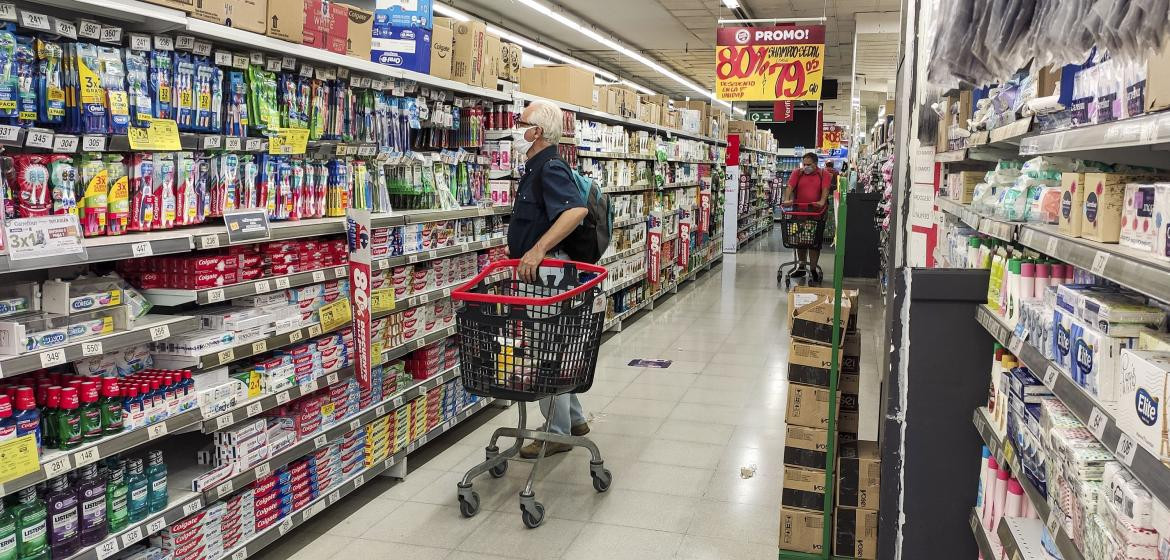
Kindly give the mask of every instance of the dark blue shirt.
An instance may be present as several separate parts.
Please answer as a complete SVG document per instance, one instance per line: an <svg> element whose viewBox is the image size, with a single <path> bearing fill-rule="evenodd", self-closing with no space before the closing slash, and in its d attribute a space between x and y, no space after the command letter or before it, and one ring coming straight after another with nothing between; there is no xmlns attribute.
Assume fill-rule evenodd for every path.
<svg viewBox="0 0 1170 560"><path fill-rule="evenodd" d="M565 210L585 207L578 188L566 163L557 156L557 146L549 146L525 162L525 172L518 187L508 231L508 244L511 258L520 258L533 247Z"/></svg>

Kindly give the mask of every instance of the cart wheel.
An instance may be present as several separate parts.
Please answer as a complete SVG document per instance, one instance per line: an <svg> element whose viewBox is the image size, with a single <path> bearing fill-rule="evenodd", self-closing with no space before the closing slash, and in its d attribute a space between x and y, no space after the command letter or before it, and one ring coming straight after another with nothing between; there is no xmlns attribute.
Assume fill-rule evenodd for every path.
<svg viewBox="0 0 1170 560"><path fill-rule="evenodd" d="M780 283L784 281L784 274L782 269L781 269L776 272L778 273L777 274L776 279L777 283Z"/></svg>
<svg viewBox="0 0 1170 560"><path fill-rule="evenodd" d="M462 494L458 496L460 507L460 511L463 517L468 518L475 516L478 512L480 507L480 499L478 493L472 490L470 497L466 497Z"/></svg>
<svg viewBox="0 0 1170 560"><path fill-rule="evenodd" d="M509 463L506 461L502 463L493 467L489 471L490 475L495 478L499 478L503 476L507 472Z"/></svg>
<svg viewBox="0 0 1170 560"><path fill-rule="evenodd" d="M612 473L607 469L601 469L601 472L591 471L593 486L597 492L601 493L605 492L610 488L612 481Z"/></svg>
<svg viewBox="0 0 1170 560"><path fill-rule="evenodd" d="M523 522L527 528L532 529L539 527L543 523L545 511L544 506L539 502L533 502L533 510L530 510L521 505L522 515Z"/></svg>

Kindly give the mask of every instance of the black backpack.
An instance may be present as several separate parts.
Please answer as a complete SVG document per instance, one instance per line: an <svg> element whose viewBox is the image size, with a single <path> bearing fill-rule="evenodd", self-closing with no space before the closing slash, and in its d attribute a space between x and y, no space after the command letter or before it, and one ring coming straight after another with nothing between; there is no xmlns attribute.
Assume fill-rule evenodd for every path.
<svg viewBox="0 0 1170 560"><path fill-rule="evenodd" d="M571 260L593 264L597 263L609 247L613 228L613 213L608 195L602 191L598 183L570 168L571 175L578 188L587 211L585 218L560 244L560 248L566 252ZM541 205L543 205L542 192L537 194ZM549 162L560 161L564 164L563 160L554 159ZM543 191L542 174L540 184Z"/></svg>

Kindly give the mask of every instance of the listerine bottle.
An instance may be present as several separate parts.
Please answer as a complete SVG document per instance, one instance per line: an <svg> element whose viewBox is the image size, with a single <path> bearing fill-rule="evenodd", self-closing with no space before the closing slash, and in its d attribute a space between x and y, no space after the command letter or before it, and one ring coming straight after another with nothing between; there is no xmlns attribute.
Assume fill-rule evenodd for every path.
<svg viewBox="0 0 1170 560"><path fill-rule="evenodd" d="M127 509L129 522L133 523L140 521L145 518L148 512L148 503L149 485L144 471L142 459L132 459L127 463L126 474L126 481L128 493Z"/></svg>
<svg viewBox="0 0 1170 560"><path fill-rule="evenodd" d="M71 487L66 476L59 476L50 481L45 497L46 504L51 555L55 558L66 558L76 553L80 546L80 541L77 492Z"/></svg>
<svg viewBox="0 0 1170 560"><path fill-rule="evenodd" d="M120 465L111 463L108 467L109 471L109 477L106 489L106 506L109 532L113 533L120 531L128 525L128 490L125 480L125 471Z"/></svg>
<svg viewBox="0 0 1170 560"><path fill-rule="evenodd" d="M80 469L76 486L78 499L80 503L80 533L82 546L91 546L97 544L109 534L106 507L106 483L99 472L97 464L91 464Z"/></svg>
<svg viewBox="0 0 1170 560"><path fill-rule="evenodd" d="M0 499L0 560L17 560L19 557L17 546L17 533L15 520L10 512L5 510L4 502Z"/></svg>
<svg viewBox="0 0 1170 560"><path fill-rule="evenodd" d="M151 450L148 455L148 465L146 469L146 474L148 482L148 508L150 513L156 513L164 510L168 503L167 480L167 468L163 460L163 453L158 450Z"/></svg>
<svg viewBox="0 0 1170 560"><path fill-rule="evenodd" d="M31 487L22 490L18 493L16 506L11 511L16 524L17 536L17 546L20 560L49 560L49 550L47 536L46 508L44 503L37 497L35 488Z"/></svg>

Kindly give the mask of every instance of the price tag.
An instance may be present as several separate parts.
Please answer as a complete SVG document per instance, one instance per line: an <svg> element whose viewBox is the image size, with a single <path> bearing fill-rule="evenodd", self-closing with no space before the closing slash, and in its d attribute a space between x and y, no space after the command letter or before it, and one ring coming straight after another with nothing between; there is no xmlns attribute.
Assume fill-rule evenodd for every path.
<svg viewBox="0 0 1170 560"><path fill-rule="evenodd" d="M338 301L322 307L318 311L320 319L320 328L325 331L331 331L351 321L352 319L352 309L348 299L339 299Z"/></svg>
<svg viewBox="0 0 1170 560"><path fill-rule="evenodd" d="M295 70L296 66L296 59L288 56L281 57L281 70Z"/></svg>
<svg viewBox="0 0 1170 560"><path fill-rule="evenodd" d="M248 138L245 142L245 150L251 152L259 151L263 149L263 143L262 139L256 138Z"/></svg>
<svg viewBox="0 0 1170 560"><path fill-rule="evenodd" d="M70 469L70 463L68 455L64 455L45 463L43 469L47 478L53 478L69 471Z"/></svg>
<svg viewBox="0 0 1170 560"><path fill-rule="evenodd" d="M248 553L246 547L241 548L232 554L231 560L246 560Z"/></svg>
<svg viewBox="0 0 1170 560"><path fill-rule="evenodd" d="M291 287L290 280L286 277L283 277L274 279L275 283L276 289L279 290L287 289Z"/></svg>
<svg viewBox="0 0 1170 560"><path fill-rule="evenodd" d="M289 333L289 342L292 343L299 341L304 337L304 333L300 330L296 330Z"/></svg>
<svg viewBox="0 0 1170 560"><path fill-rule="evenodd" d="M254 283L255 293L259 294L266 293L271 291L271 286L267 280L263 280Z"/></svg>
<svg viewBox="0 0 1170 560"><path fill-rule="evenodd" d="M1055 536L1059 531L1063 524L1064 514L1058 507L1053 507L1050 512L1046 524L1047 529L1050 535Z"/></svg>
<svg viewBox="0 0 1170 560"><path fill-rule="evenodd" d="M151 243L147 241L133 243L131 246L132 257L137 258L145 257L153 255L153 251Z"/></svg>
<svg viewBox="0 0 1170 560"><path fill-rule="evenodd" d="M386 413L386 409L384 405L379 405L381 406L376 407L375 414L379 417L384 416Z"/></svg>
<svg viewBox="0 0 1170 560"><path fill-rule="evenodd" d="M1134 458L1136 454L1137 446L1135 441L1128 434L1121 433L1115 450L1115 454L1122 463L1128 467L1131 467Z"/></svg>
<svg viewBox="0 0 1170 560"><path fill-rule="evenodd" d="M269 138L269 153L273 155L293 155L304 154L307 149L309 130L297 128L279 128L277 133Z"/></svg>
<svg viewBox="0 0 1170 560"><path fill-rule="evenodd" d="M235 358L234 348L231 348L221 351L217 354L217 359L221 364L225 364L234 361L236 357Z"/></svg>
<svg viewBox="0 0 1170 560"><path fill-rule="evenodd" d="M251 404L246 407L246 415L249 417L255 416L261 414L263 411L263 404L260 402L256 402Z"/></svg>
<svg viewBox="0 0 1170 560"><path fill-rule="evenodd" d="M103 26L101 30L100 41L104 43L120 44L122 40L122 30L120 27L112 26Z"/></svg>
<svg viewBox="0 0 1170 560"><path fill-rule="evenodd" d="M254 478L258 480L262 479L267 476L271 473L271 465L268 463L263 463L255 468L254 473Z"/></svg>
<svg viewBox="0 0 1170 560"><path fill-rule="evenodd" d="M414 452L417 447L416 443L413 442L408 445L407 449L407 453L409 454ZM388 459L386 467L392 466L392 464Z"/></svg>
<svg viewBox="0 0 1170 560"><path fill-rule="evenodd" d="M50 31L51 29L49 19L47 15L22 10L20 13L20 20L21 26L31 29L46 31Z"/></svg>
<svg viewBox="0 0 1170 560"><path fill-rule="evenodd" d="M312 518L319 510L324 508L328 504L319 502L318 503L311 505L305 509L302 515L302 522L306 521Z"/></svg>
<svg viewBox="0 0 1170 560"><path fill-rule="evenodd" d="M1102 276L1111 255L1103 251L1098 251L1095 256L1090 270L1095 275Z"/></svg>
<svg viewBox="0 0 1170 560"><path fill-rule="evenodd" d="M106 137L99 135L83 135L81 141L82 151L91 152L104 152L106 148Z"/></svg>
<svg viewBox="0 0 1170 560"><path fill-rule="evenodd" d="M302 394L306 394L314 392L319 389L319 383L317 379L312 379L302 385Z"/></svg>
<svg viewBox="0 0 1170 560"><path fill-rule="evenodd" d="M349 69L342 67L337 67L335 71L335 77L339 79L348 79L349 75Z"/></svg>
<svg viewBox="0 0 1170 560"><path fill-rule="evenodd" d="M415 350L420 349L424 346L426 342L425 338L420 338L416 340L415 340L413 344Z"/></svg>
<svg viewBox="0 0 1170 560"><path fill-rule="evenodd" d="M347 266L339 266L334 268L334 272L335 278L340 279L347 277Z"/></svg>
<svg viewBox="0 0 1170 560"><path fill-rule="evenodd" d="M1054 236L1050 236L1046 244L1045 254L1049 256L1056 256L1056 252L1059 245L1059 239Z"/></svg>
<svg viewBox="0 0 1170 560"><path fill-rule="evenodd" d="M201 500L195 500L191 502L184 505L183 510L183 515L188 516L202 509L202 504Z"/></svg>
<svg viewBox="0 0 1170 560"><path fill-rule="evenodd" d="M319 336L322 332L322 328L320 324L316 324L308 326L308 333L310 337L315 337Z"/></svg>
<svg viewBox="0 0 1170 560"><path fill-rule="evenodd" d="M265 61L265 69L270 72L280 72L282 69L282 63L280 59L270 58Z"/></svg>
<svg viewBox="0 0 1170 560"><path fill-rule="evenodd" d="M396 409L401 407L403 403L403 397L401 396L397 396L399 397L395 397L392 401L392 406Z"/></svg>
<svg viewBox="0 0 1170 560"><path fill-rule="evenodd" d="M350 421L349 426L349 431L355 431L361 427L361 423L360 419L355 419Z"/></svg>
<svg viewBox="0 0 1170 560"><path fill-rule="evenodd" d="M41 129L29 129L26 134L25 143L25 147L50 149L53 145L53 132Z"/></svg>
<svg viewBox="0 0 1170 560"><path fill-rule="evenodd" d="M211 290L207 292L207 301L210 303L216 303L224 301L225 295L223 288L217 288Z"/></svg>
<svg viewBox="0 0 1170 560"><path fill-rule="evenodd" d="M429 294L423 294L417 297L420 304L424 304L429 302Z"/></svg>
<svg viewBox="0 0 1170 560"><path fill-rule="evenodd" d="M53 24L53 31L55 34L73 39L77 39L77 28L74 23L64 20L55 18L52 22Z"/></svg>
<svg viewBox="0 0 1170 560"><path fill-rule="evenodd" d="M142 539L144 535L142 526L137 526L123 534L122 539L123 547L128 547L133 544L136 543Z"/></svg>
<svg viewBox="0 0 1170 560"><path fill-rule="evenodd" d="M290 398L289 392L285 391L276 395L276 401L279 405L283 405L289 402Z"/></svg>
<svg viewBox="0 0 1170 560"><path fill-rule="evenodd" d="M1044 384L1051 389L1055 389L1055 384L1059 376L1059 370L1055 366L1049 365L1046 370L1043 379Z"/></svg>
<svg viewBox="0 0 1170 560"><path fill-rule="evenodd" d="M355 489L363 485L365 481L364 475L360 474L354 478L353 483Z"/></svg>
<svg viewBox="0 0 1170 560"><path fill-rule="evenodd" d="M66 363L66 360L64 348L56 348L45 352L41 352L39 356L42 368L46 368Z"/></svg>
<svg viewBox="0 0 1170 560"><path fill-rule="evenodd" d="M186 35L180 35L175 38L174 47L178 50L189 51L193 50L195 41L194 37Z"/></svg>
<svg viewBox="0 0 1170 560"><path fill-rule="evenodd" d="M234 54L232 56L232 67L239 69L247 69L249 65L249 59L247 56Z"/></svg>
<svg viewBox="0 0 1170 560"><path fill-rule="evenodd" d="M278 531L281 536L285 535L293 526L293 522L291 516L283 520L278 526Z"/></svg>
<svg viewBox="0 0 1170 560"><path fill-rule="evenodd" d="M1104 433L1108 423L1108 417L1102 412L1100 408L1094 407L1091 413L1087 426L1097 439L1099 440L1103 439Z"/></svg>
<svg viewBox="0 0 1170 560"><path fill-rule="evenodd" d="M220 239L218 234L212 234L208 235L204 235L199 238L200 249L215 249L220 247Z"/></svg>
<svg viewBox="0 0 1170 560"><path fill-rule="evenodd" d="M453 423L449 420L443 424L442 431L446 431L450 429Z"/></svg>
<svg viewBox="0 0 1170 560"><path fill-rule="evenodd" d="M227 413L216 418L216 430L221 430L230 426L235 423L234 414L232 413Z"/></svg>
<svg viewBox="0 0 1170 560"><path fill-rule="evenodd" d="M217 497L222 497L233 492L234 488L234 481L230 479L219 485L216 489L216 493Z"/></svg>
<svg viewBox="0 0 1170 560"><path fill-rule="evenodd" d="M350 76L349 81L350 79L350 87L355 88L360 87L361 81L359 76Z"/></svg>
<svg viewBox="0 0 1170 560"><path fill-rule="evenodd" d="M233 152L242 150L242 142L241 138L234 136L228 136L224 138L224 149Z"/></svg>
<svg viewBox="0 0 1170 560"><path fill-rule="evenodd" d="M154 38L154 49L164 51L173 51L175 47L174 40L172 37L161 35L156 35Z"/></svg>
<svg viewBox="0 0 1170 560"><path fill-rule="evenodd" d="M97 547L95 551L98 560L104 560L118 552L120 550L116 539L118 538L114 537L100 543Z"/></svg>
<svg viewBox="0 0 1170 560"><path fill-rule="evenodd" d="M312 278L315 283L324 282L325 280L325 275L323 270L317 270L312 272Z"/></svg>
<svg viewBox="0 0 1170 560"><path fill-rule="evenodd" d="M264 64L264 54L260 52L253 52L249 54L249 60L252 65L260 66Z"/></svg>
<svg viewBox="0 0 1170 560"><path fill-rule="evenodd" d="M1010 353L1018 357L1019 357L1022 351L1024 342L1024 336L1013 335L1009 343L1008 347Z"/></svg>
<svg viewBox="0 0 1170 560"><path fill-rule="evenodd" d="M214 57L214 63L218 66L233 66L233 56L231 52L222 50L216 50Z"/></svg>
<svg viewBox="0 0 1170 560"><path fill-rule="evenodd" d="M163 421L149 426L147 430L148 436L148 440L152 440L167 435L168 431L167 424Z"/></svg>
<svg viewBox="0 0 1170 560"><path fill-rule="evenodd" d="M313 441L315 448L319 448L323 447L328 444L328 439L326 435L322 434L323 435L316 436Z"/></svg>
<svg viewBox="0 0 1170 560"><path fill-rule="evenodd" d="M203 137L202 142L202 150L212 150L222 148L223 137L219 135L208 135Z"/></svg>
<svg viewBox="0 0 1170 560"><path fill-rule="evenodd" d="M193 53L199 56L210 56L212 47L212 43L204 41L196 40L193 45L192 48Z"/></svg>
<svg viewBox="0 0 1170 560"><path fill-rule="evenodd" d="M301 68L299 73L301 77L312 78L314 74L314 69L312 66L303 64Z"/></svg>
<svg viewBox="0 0 1170 560"><path fill-rule="evenodd" d="M395 457L391 456L384 462L383 468L388 469L394 466L395 462ZM408 454L414 450L415 444L412 443L408 449Z"/></svg>
<svg viewBox="0 0 1170 560"><path fill-rule="evenodd" d="M52 151L59 153L76 153L79 143L79 139L76 135L60 134L56 134L53 139Z"/></svg>
<svg viewBox="0 0 1170 560"><path fill-rule="evenodd" d="M331 505L340 499L340 490L335 490L331 492L328 498L328 503Z"/></svg>
<svg viewBox="0 0 1170 560"><path fill-rule="evenodd" d="M138 51L152 51L152 46L151 39L149 36L140 34L130 34L129 39L130 49Z"/></svg>
<svg viewBox="0 0 1170 560"><path fill-rule="evenodd" d="M383 80L374 78L375 79L371 79L371 88L380 91L385 89L386 85Z"/></svg>
<svg viewBox="0 0 1170 560"><path fill-rule="evenodd" d="M327 385L332 385L338 383L339 379L339 374L336 372L326 375Z"/></svg>
<svg viewBox="0 0 1170 560"><path fill-rule="evenodd" d="M101 36L101 26L99 23L89 20L80 20L78 27L77 34L79 38L95 40L99 40Z"/></svg>
<svg viewBox="0 0 1170 560"><path fill-rule="evenodd" d="M130 126L127 130L127 136L131 150L138 151L176 151L181 149L177 122L172 119L151 119L149 127L143 128Z"/></svg>
<svg viewBox="0 0 1170 560"><path fill-rule="evenodd" d="M79 451L74 454L74 463L76 468L80 468L93 463L100 459L100 454L98 448L95 446Z"/></svg>
<svg viewBox="0 0 1170 560"><path fill-rule="evenodd" d="M165 518L160 517L154 520L147 525L146 531L148 535L153 535L158 533L165 529L167 525Z"/></svg>
<svg viewBox="0 0 1170 560"><path fill-rule="evenodd" d="M418 446L419 445L420 446L424 445L428 442L428 438L429 436L424 434L424 435L419 438Z"/></svg>

